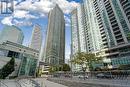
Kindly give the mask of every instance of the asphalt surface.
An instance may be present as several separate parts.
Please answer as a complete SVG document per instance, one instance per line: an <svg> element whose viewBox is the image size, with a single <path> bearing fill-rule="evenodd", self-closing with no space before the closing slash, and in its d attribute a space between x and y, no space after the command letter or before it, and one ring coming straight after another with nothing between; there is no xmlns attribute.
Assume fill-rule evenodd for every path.
<svg viewBox="0 0 130 87"><path fill-rule="evenodd" d="M63 77L59 78L49 78L48 80L59 83L65 85L69 87L130 87L130 80L128 79L99 79L93 78L87 79L83 80L85 79L73 78L68 78Z"/></svg>

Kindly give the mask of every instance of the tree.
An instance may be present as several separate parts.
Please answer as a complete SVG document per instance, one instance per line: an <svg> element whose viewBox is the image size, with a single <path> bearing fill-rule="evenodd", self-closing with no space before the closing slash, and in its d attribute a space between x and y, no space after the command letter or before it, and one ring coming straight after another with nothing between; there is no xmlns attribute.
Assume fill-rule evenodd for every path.
<svg viewBox="0 0 130 87"><path fill-rule="evenodd" d="M2 79L4 79L15 70L15 59L13 58L12 57L8 63L7 61L7 64L3 66L2 70L1 68L0 77Z"/></svg>
<svg viewBox="0 0 130 87"><path fill-rule="evenodd" d="M55 70L54 66L50 66L49 68L49 72L52 73L56 72L55 71Z"/></svg>
<svg viewBox="0 0 130 87"><path fill-rule="evenodd" d="M84 73L84 81L85 79L85 72L88 67L90 69L88 70L93 70L93 65L91 64L99 62L99 61L103 59L100 57L96 57L95 54L91 53L79 52L74 55L74 59L73 59L70 61L74 64L80 65L82 69L82 70Z"/></svg>
<svg viewBox="0 0 130 87"><path fill-rule="evenodd" d="M59 71L59 67L61 66L55 65L51 66L50 65L49 72L51 73L55 73L53 72Z"/></svg>
<svg viewBox="0 0 130 87"><path fill-rule="evenodd" d="M70 66L68 64L64 64L62 65L63 67L63 71L70 71Z"/></svg>
<svg viewBox="0 0 130 87"><path fill-rule="evenodd" d="M79 52L75 54L73 59L70 61L74 64L76 64L81 66L82 67L82 71L85 72L88 67L90 69L88 70L93 70L93 65L91 64L96 63L102 60L102 57L96 57L95 54L91 53Z"/></svg>
<svg viewBox="0 0 130 87"><path fill-rule="evenodd" d="M67 64L60 64L62 65L58 65L50 66L49 71L51 73L53 73L59 71L70 71L70 66Z"/></svg>

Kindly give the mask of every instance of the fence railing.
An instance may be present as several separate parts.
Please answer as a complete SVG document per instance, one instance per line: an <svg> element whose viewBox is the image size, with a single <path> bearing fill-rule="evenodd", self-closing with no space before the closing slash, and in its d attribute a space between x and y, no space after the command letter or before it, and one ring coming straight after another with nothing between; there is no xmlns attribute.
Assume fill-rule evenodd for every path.
<svg viewBox="0 0 130 87"><path fill-rule="evenodd" d="M93 84L101 84L112 85L112 87L130 87L130 70L114 70L112 71L98 71L84 72L86 73L82 72L59 72L51 74L51 76L47 79L52 79L50 78L55 79L55 77L58 81L74 80L75 83L75 81L80 82L82 82L80 83L85 82L85 83L89 82ZM70 81L72 82L74 81ZM57 79L58 78L60 79Z"/></svg>
<svg viewBox="0 0 130 87"><path fill-rule="evenodd" d="M86 73L82 72L64 72L60 73L62 72L58 73L60 72L54 73L51 75L54 77L65 77L72 78L78 76L76 77L81 76L89 76L87 77L91 79L92 78L104 78L108 79L106 78L113 79L130 79L130 70L114 70L112 71L98 71L84 72Z"/></svg>

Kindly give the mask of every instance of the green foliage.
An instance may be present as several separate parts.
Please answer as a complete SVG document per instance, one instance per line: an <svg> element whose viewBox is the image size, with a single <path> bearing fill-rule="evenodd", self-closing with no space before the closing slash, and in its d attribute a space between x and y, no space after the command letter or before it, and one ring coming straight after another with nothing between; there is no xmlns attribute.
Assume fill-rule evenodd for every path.
<svg viewBox="0 0 130 87"><path fill-rule="evenodd" d="M15 59L13 58L11 58L9 62L5 65L3 67L1 70L0 75L0 79L4 79L16 69L14 69L15 65Z"/></svg>
<svg viewBox="0 0 130 87"><path fill-rule="evenodd" d="M130 64L126 65L121 65L117 68L120 70L130 70Z"/></svg>
<svg viewBox="0 0 130 87"><path fill-rule="evenodd" d="M69 65L68 64L64 64L62 65L63 67L63 71L70 71L71 70Z"/></svg>
<svg viewBox="0 0 130 87"><path fill-rule="evenodd" d="M49 72L51 73L55 72L52 65L51 67L50 65Z"/></svg>
<svg viewBox="0 0 130 87"><path fill-rule="evenodd" d="M50 66L49 71L51 73L53 73L59 71L70 71L70 66L67 64L64 64L60 65Z"/></svg>
<svg viewBox="0 0 130 87"><path fill-rule="evenodd" d="M102 57L96 57L95 54L91 53L79 52L76 54L75 53L73 60L70 61L74 64L82 65L81 66L83 71L86 71L87 67L88 68L91 70L93 70L93 66L92 65L93 63L97 63L102 60Z"/></svg>
<svg viewBox="0 0 130 87"><path fill-rule="evenodd" d="M58 71L59 67L60 66L54 65L56 66L50 66L49 71L50 73L54 73L54 72Z"/></svg>

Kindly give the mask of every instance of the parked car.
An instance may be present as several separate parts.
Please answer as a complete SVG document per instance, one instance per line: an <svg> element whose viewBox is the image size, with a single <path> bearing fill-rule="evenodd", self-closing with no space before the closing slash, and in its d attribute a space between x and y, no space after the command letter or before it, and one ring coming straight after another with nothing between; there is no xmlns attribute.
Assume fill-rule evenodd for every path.
<svg viewBox="0 0 130 87"><path fill-rule="evenodd" d="M98 78L113 78L112 74L110 73L100 73L95 76Z"/></svg>
<svg viewBox="0 0 130 87"><path fill-rule="evenodd" d="M106 76L102 73L100 73L95 76L98 78L104 78Z"/></svg>
<svg viewBox="0 0 130 87"><path fill-rule="evenodd" d="M79 80L80 79L85 79L83 78L88 79L88 76L87 75L83 76L85 75L78 75Z"/></svg>

